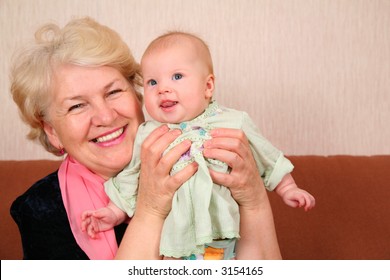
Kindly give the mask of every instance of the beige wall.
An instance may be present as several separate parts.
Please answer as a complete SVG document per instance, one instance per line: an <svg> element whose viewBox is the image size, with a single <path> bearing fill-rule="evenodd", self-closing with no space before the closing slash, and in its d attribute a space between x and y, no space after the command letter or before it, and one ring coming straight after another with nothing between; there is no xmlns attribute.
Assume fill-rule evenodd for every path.
<svg viewBox="0 0 390 280"><path fill-rule="evenodd" d="M150 40L161 33L171 29L180 29L198 33L207 41L213 54L217 78L216 98L225 105L248 111L267 138L287 154L316 154L320 155L341 154L390 154L390 0L384 0L225 0L199 0L195 1L159 0L0 0L0 49L1 55L0 72L0 102L2 110L0 114L0 159L29 159L52 158L40 146L25 140L26 128L19 119L16 108L10 97L8 77L9 61L13 50L27 40L32 39L32 33L39 25L49 20L57 22L62 25L72 17L88 15L117 30L128 43L137 60Z"/></svg>

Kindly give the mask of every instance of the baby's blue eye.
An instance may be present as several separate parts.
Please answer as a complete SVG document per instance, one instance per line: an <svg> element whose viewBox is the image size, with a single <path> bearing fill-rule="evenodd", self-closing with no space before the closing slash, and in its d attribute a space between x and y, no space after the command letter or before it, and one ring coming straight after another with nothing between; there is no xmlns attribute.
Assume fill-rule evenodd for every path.
<svg viewBox="0 0 390 280"><path fill-rule="evenodd" d="M148 83L150 86L153 86L157 84L157 81L153 79L151 80L149 80Z"/></svg>
<svg viewBox="0 0 390 280"><path fill-rule="evenodd" d="M175 74L174 74L172 78L174 80L179 80L183 77L182 74L177 74L179 73Z"/></svg>

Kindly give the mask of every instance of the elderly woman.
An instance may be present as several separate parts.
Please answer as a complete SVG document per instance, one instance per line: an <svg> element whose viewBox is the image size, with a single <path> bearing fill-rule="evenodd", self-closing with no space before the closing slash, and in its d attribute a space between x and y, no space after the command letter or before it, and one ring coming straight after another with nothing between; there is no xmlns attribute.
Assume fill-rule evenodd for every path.
<svg viewBox="0 0 390 280"><path fill-rule="evenodd" d="M47 151L59 156L66 155L59 170L38 181L12 204L11 213L19 228L21 234L25 259L160 259L159 245L163 223L170 210L173 196L182 183L192 176L198 169L195 162L173 176L168 175L172 166L189 147L191 143L183 142L162 157L163 152L181 132L177 130L170 130L164 125L156 129L143 143L141 151L142 166L139 184L139 190L135 214L128 224L123 224L100 234L98 239L90 239L86 232L81 231L81 213L88 209L97 209L106 205L109 199L104 191L103 182L119 172L131 161L134 138L139 125L145 120L142 111L142 97L140 93L141 77L138 64L134 60L128 47L117 33L89 18L71 20L63 29L53 24L46 24L36 32L36 43L17 54L11 74L11 92L24 120L30 127L29 138L40 142ZM232 195L239 205L241 218L241 237L237 246L237 259L276 259L280 258L271 209L262 181L258 173L245 135L239 130L219 129L212 132L213 139L205 144L204 155L226 162L232 169L230 175L210 171L214 181L230 188Z"/></svg>

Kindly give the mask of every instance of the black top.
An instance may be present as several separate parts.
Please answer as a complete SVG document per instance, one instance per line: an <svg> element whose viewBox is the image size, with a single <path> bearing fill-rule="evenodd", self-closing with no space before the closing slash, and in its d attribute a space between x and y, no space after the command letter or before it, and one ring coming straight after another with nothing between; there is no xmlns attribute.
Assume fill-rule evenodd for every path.
<svg viewBox="0 0 390 280"><path fill-rule="evenodd" d="M11 206L10 213L17 224L21 235L23 250L23 259L55 260L86 260L88 257L77 243L72 233L63 202L59 185L58 174L55 172L37 182L32 186L22 195L15 200ZM115 227L115 231L116 239L119 245L128 224L123 224Z"/></svg>

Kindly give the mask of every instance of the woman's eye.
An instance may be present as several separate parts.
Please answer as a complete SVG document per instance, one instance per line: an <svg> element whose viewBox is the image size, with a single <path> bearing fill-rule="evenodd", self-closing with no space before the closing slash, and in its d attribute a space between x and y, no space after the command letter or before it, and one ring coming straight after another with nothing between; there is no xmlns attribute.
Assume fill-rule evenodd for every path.
<svg viewBox="0 0 390 280"><path fill-rule="evenodd" d="M71 106L68 110L68 112L74 111L74 110L83 108L84 104L80 103L81 104L76 104Z"/></svg>
<svg viewBox="0 0 390 280"><path fill-rule="evenodd" d="M153 79L149 80L147 84L151 86L153 86L157 84L157 81Z"/></svg>
<svg viewBox="0 0 390 280"><path fill-rule="evenodd" d="M183 77L182 74L177 73L173 75L172 79L175 80L179 80Z"/></svg>
<svg viewBox="0 0 390 280"><path fill-rule="evenodd" d="M115 94L123 91L120 89L115 89L117 90L113 90L108 93L110 95Z"/></svg>

